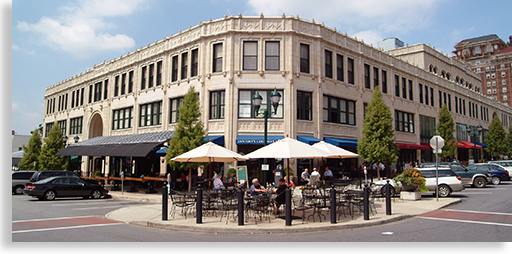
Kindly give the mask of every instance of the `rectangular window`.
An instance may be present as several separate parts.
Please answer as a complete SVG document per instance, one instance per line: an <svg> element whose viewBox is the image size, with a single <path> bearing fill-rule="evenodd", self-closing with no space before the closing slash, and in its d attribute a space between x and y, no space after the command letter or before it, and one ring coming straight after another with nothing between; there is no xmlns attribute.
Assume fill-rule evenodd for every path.
<svg viewBox="0 0 512 254"><path fill-rule="evenodd" d="M154 64L150 64L149 66L148 81L148 88L150 88L154 86Z"/></svg>
<svg viewBox="0 0 512 254"><path fill-rule="evenodd" d="M344 60L342 55L337 54L337 64L336 62L337 70L337 80L344 82Z"/></svg>
<svg viewBox="0 0 512 254"><path fill-rule="evenodd" d="M300 44L300 72L308 73L310 72L309 67L310 56L309 55L309 45L304 44Z"/></svg>
<svg viewBox="0 0 512 254"><path fill-rule="evenodd" d="M409 100L413 101L414 97L413 99L414 96L413 91L413 81L411 80L409 80Z"/></svg>
<svg viewBox="0 0 512 254"><path fill-rule="evenodd" d="M450 112L452 110L451 103L451 96L452 95L448 94L448 108Z"/></svg>
<svg viewBox="0 0 512 254"><path fill-rule="evenodd" d="M192 60L191 71L191 77L194 77L198 75L198 49L194 49L193 51L192 49L192 55L191 62Z"/></svg>
<svg viewBox="0 0 512 254"><path fill-rule="evenodd" d="M89 103L92 103L93 95L93 85L90 85L89 88ZM59 107L60 105L60 96L59 98ZM59 110L60 112L60 109Z"/></svg>
<svg viewBox="0 0 512 254"><path fill-rule="evenodd" d="M312 93L310 92L297 91L297 120L312 120Z"/></svg>
<svg viewBox="0 0 512 254"><path fill-rule="evenodd" d="M257 60L258 46L257 42L253 41L247 41L243 43L243 70L257 70Z"/></svg>
<svg viewBox="0 0 512 254"><path fill-rule="evenodd" d="M463 114L466 115L466 103L464 98L462 102L463 106Z"/></svg>
<svg viewBox="0 0 512 254"><path fill-rule="evenodd" d="M418 87L419 93L419 99L420 103L423 103L424 102L423 97L423 85L419 83Z"/></svg>
<svg viewBox="0 0 512 254"><path fill-rule="evenodd" d="M366 64L364 64L364 87L368 89L372 88L371 87L370 82L370 66Z"/></svg>
<svg viewBox="0 0 512 254"><path fill-rule="evenodd" d="M85 88L83 87L81 88L80 97L80 105L82 106L84 103L84 96Z"/></svg>
<svg viewBox="0 0 512 254"><path fill-rule="evenodd" d="M133 85L134 71L130 71L128 75L128 93L132 93L133 91Z"/></svg>
<svg viewBox="0 0 512 254"><path fill-rule="evenodd" d="M213 67L212 72L222 72L223 55L222 48L222 43L218 43L213 45Z"/></svg>
<svg viewBox="0 0 512 254"><path fill-rule="evenodd" d="M101 99L102 86L102 82L99 82L94 85L94 102L100 101Z"/></svg>
<svg viewBox="0 0 512 254"><path fill-rule="evenodd" d="M347 80L349 84L355 84L355 77L354 70L355 72L354 65L354 60L350 58L347 58Z"/></svg>
<svg viewBox="0 0 512 254"><path fill-rule="evenodd" d="M171 81L173 82L178 80L178 56L173 56L172 59L172 66Z"/></svg>
<svg viewBox="0 0 512 254"><path fill-rule="evenodd" d="M271 106L270 96L273 90L239 90L239 118L262 118L264 110L268 109L268 118L283 118L284 107L283 106L284 97L283 90L277 90L282 96L277 108L277 112L278 113L274 114L274 109L272 105ZM258 114L255 113L255 109L252 103L252 97L257 93L263 98Z"/></svg>
<svg viewBox="0 0 512 254"><path fill-rule="evenodd" d="M162 102L160 101L158 102L157 102L146 104L140 106L140 118L139 125L140 127L149 126L160 125L161 123L161 106Z"/></svg>
<svg viewBox="0 0 512 254"><path fill-rule="evenodd" d="M400 79L398 75L395 75L395 95L396 97L400 97Z"/></svg>
<svg viewBox="0 0 512 254"><path fill-rule="evenodd" d="M407 87L406 78L402 78L402 97L405 99L407 99Z"/></svg>
<svg viewBox="0 0 512 254"><path fill-rule="evenodd" d="M387 71L383 70L381 72L382 77L381 75L382 81L382 93L387 93Z"/></svg>
<svg viewBox="0 0 512 254"><path fill-rule="evenodd" d="M156 82L156 86L160 86L162 83L162 61L158 61L160 62L157 62L157 66L156 69L157 67L156 74L157 72Z"/></svg>
<svg viewBox="0 0 512 254"><path fill-rule="evenodd" d="M324 54L325 56L325 77L330 78L334 77L333 76L333 74L332 67L333 69L332 58L332 53L331 51L325 50Z"/></svg>
<svg viewBox="0 0 512 254"><path fill-rule="evenodd" d="M186 79L188 76L188 53L184 53L182 54L181 65L181 79Z"/></svg>
<svg viewBox="0 0 512 254"><path fill-rule="evenodd" d="M83 117L76 117L78 118L74 118L70 119L70 130L69 134L71 135L82 134Z"/></svg>
<svg viewBox="0 0 512 254"><path fill-rule="evenodd" d="M210 119L224 119L225 115L225 91L215 91L210 93Z"/></svg>
<svg viewBox="0 0 512 254"><path fill-rule="evenodd" d="M431 106L434 106L434 91L432 87L430 89L430 98Z"/></svg>
<svg viewBox="0 0 512 254"><path fill-rule="evenodd" d="M62 132L63 133L65 134L67 129L66 130L67 126L66 127L67 123L67 120L61 120L63 121L58 121L58 125Z"/></svg>
<svg viewBox="0 0 512 254"><path fill-rule="evenodd" d="M375 67L373 69L373 76L374 90L375 88L375 87L379 86L379 69Z"/></svg>
<svg viewBox="0 0 512 254"><path fill-rule="evenodd" d="M47 123L45 126L45 137L48 137L48 135L50 131L53 127L53 124L55 123Z"/></svg>
<svg viewBox="0 0 512 254"><path fill-rule="evenodd" d="M458 104L458 98L459 97L455 96L455 109L456 113L459 113Z"/></svg>
<svg viewBox="0 0 512 254"><path fill-rule="evenodd" d="M265 70L280 70L280 42L268 41L265 44Z"/></svg>
<svg viewBox="0 0 512 254"><path fill-rule="evenodd" d="M126 108L115 110L113 112L113 121L112 128L113 130L122 129L127 129L132 127L133 111L133 107L128 107L130 108Z"/></svg>
<svg viewBox="0 0 512 254"><path fill-rule="evenodd" d="M420 116L420 142L423 143L429 143L431 138L431 137L435 135L436 127L436 118L429 117L421 115Z"/></svg>
<svg viewBox="0 0 512 254"><path fill-rule="evenodd" d="M169 109L170 115L170 123L176 123L178 119L179 115L179 108L183 103L183 97L177 97L179 98L174 98L170 100L170 111Z"/></svg>
<svg viewBox="0 0 512 254"><path fill-rule="evenodd" d="M65 97L64 110L67 110L68 100L68 93L66 93ZM101 88L101 82L100 84L100 90ZM101 90L100 92L100 98L101 96Z"/></svg>
<svg viewBox="0 0 512 254"><path fill-rule="evenodd" d="M104 98L102 99L106 100L108 97L108 79L107 79L105 80L104 81Z"/></svg>
<svg viewBox="0 0 512 254"><path fill-rule="evenodd" d="M414 114L395 110L395 131L414 133Z"/></svg>
<svg viewBox="0 0 512 254"><path fill-rule="evenodd" d="M125 94L126 90L126 73L123 73L121 76L121 85L120 94L123 95Z"/></svg>
<svg viewBox="0 0 512 254"><path fill-rule="evenodd" d="M142 67L141 74L141 90L144 90L146 87L146 76L147 66L143 66L145 67Z"/></svg>
<svg viewBox="0 0 512 254"><path fill-rule="evenodd" d="M338 123L343 124L354 125L356 124L355 111L355 101L348 100L334 97L325 95L323 97L323 111L324 113L323 118L324 122Z"/></svg>
<svg viewBox="0 0 512 254"><path fill-rule="evenodd" d="M439 99L439 108L441 108L443 103L442 100L442 92L440 91L438 91Z"/></svg>
<svg viewBox="0 0 512 254"><path fill-rule="evenodd" d="M115 77L114 86L114 95L115 97L119 95L119 76L117 76Z"/></svg>
<svg viewBox="0 0 512 254"><path fill-rule="evenodd" d="M75 95L75 91L72 92L71 101L71 108L74 108L74 103ZM48 107L47 105L47 109L46 113L48 114Z"/></svg>

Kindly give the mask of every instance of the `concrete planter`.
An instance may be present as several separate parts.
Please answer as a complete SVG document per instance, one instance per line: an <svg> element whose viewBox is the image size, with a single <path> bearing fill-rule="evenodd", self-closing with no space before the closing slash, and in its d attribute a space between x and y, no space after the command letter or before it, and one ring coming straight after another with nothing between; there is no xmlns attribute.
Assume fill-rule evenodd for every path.
<svg viewBox="0 0 512 254"><path fill-rule="evenodd" d="M400 198L404 200L408 200L413 201L421 199L421 192L419 191L403 191L401 192L400 193Z"/></svg>

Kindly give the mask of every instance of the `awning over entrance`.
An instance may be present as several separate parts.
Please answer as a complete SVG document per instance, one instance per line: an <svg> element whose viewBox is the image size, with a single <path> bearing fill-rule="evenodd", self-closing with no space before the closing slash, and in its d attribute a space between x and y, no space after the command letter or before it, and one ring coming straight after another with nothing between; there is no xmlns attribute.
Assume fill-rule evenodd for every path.
<svg viewBox="0 0 512 254"><path fill-rule="evenodd" d="M83 141L78 143L72 144L58 152L56 155L75 156L104 156L127 157L146 157L149 152L156 147L168 141L172 138L174 131L168 131L164 132L159 132L123 135L98 137Z"/></svg>
<svg viewBox="0 0 512 254"><path fill-rule="evenodd" d="M321 140L315 137L311 136L297 136L297 140L303 142L307 144L312 145L316 143L321 141Z"/></svg>
<svg viewBox="0 0 512 254"><path fill-rule="evenodd" d="M208 141L212 141L211 142L221 146L224 146L225 143L224 139L224 135L208 135L210 136L206 136L203 140L204 143L207 143Z"/></svg>
<svg viewBox="0 0 512 254"><path fill-rule="evenodd" d="M238 135L236 140L236 144L239 145L263 145L264 143L264 136L262 135ZM276 141L284 138L284 136L276 135L268 135L267 138L267 143L270 144L275 142Z"/></svg>
<svg viewBox="0 0 512 254"><path fill-rule="evenodd" d="M350 139L335 138L325 137L324 140L326 142L332 144L336 146L343 147L357 147L357 144L358 140Z"/></svg>
<svg viewBox="0 0 512 254"><path fill-rule="evenodd" d="M458 146L457 146L458 148L473 149L475 148L475 143L474 143L467 141L457 140L458 142ZM482 146L481 146L477 144L476 147L478 149L482 149Z"/></svg>
<svg viewBox="0 0 512 254"><path fill-rule="evenodd" d="M483 148L486 148L487 146L487 144L485 143L473 142L471 143L475 143Z"/></svg>

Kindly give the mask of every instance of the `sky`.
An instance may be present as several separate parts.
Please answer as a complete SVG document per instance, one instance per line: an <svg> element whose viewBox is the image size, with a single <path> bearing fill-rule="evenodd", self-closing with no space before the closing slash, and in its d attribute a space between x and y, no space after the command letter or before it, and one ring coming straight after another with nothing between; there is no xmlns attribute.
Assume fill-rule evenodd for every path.
<svg viewBox="0 0 512 254"><path fill-rule="evenodd" d="M305 0L147 0L17 0L9 1L1 0L1 14L13 14L9 32L9 21L3 16L2 34L11 34L12 50L2 50L2 57L5 67L2 71L4 89L12 91L12 98L4 97L6 105L10 99L12 107L11 116L12 130L21 135L28 135L42 123L44 114L44 96L46 88L91 68L95 65L119 57L170 35L205 21L222 18L226 15L258 16L262 13L267 16L291 15L324 24L328 27L377 46L377 42L387 37L396 37L410 45L424 43L451 55L454 45L462 40L492 34L496 34L507 43L511 34L510 15L512 8L512 1L438 0L321 0L317 1ZM8 38L4 37L4 47L8 47ZM13 61L8 61L9 55Z"/></svg>

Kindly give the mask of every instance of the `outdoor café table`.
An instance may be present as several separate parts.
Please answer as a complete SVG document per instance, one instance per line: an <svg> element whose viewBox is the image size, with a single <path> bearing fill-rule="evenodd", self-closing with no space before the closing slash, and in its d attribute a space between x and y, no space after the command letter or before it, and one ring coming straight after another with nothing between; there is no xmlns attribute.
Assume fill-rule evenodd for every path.
<svg viewBox="0 0 512 254"><path fill-rule="evenodd" d="M245 204L246 222L250 216L249 211L252 211L255 222L257 225L257 218L258 216L261 222L263 218L263 215L267 215L271 210L270 198L271 198L269 194L265 193L262 194L258 195L252 195L244 197L245 202L247 202ZM270 221L270 216L269 218L269 223Z"/></svg>

